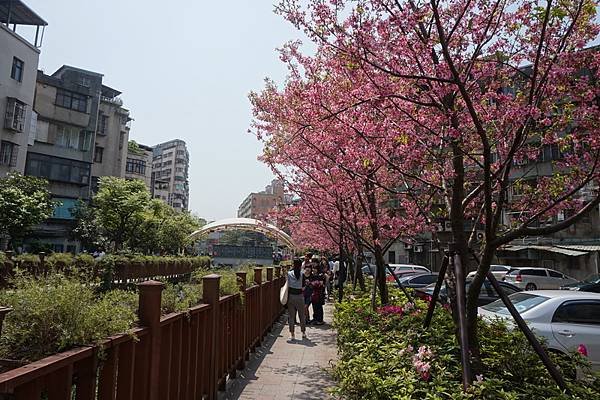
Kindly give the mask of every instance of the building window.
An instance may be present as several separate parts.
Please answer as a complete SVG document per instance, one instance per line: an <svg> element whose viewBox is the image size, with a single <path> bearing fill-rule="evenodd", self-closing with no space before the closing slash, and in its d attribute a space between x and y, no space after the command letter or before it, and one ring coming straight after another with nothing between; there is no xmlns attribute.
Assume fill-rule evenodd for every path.
<svg viewBox="0 0 600 400"><path fill-rule="evenodd" d="M176 164L185 164L186 162L186 160L184 159L177 158L176 160Z"/></svg>
<svg viewBox="0 0 600 400"><path fill-rule="evenodd" d="M75 160L66 159L35 153L28 152L25 171L27 175L44 177L50 180L83 185L89 184L90 176L90 168L91 164Z"/></svg>
<svg viewBox="0 0 600 400"><path fill-rule="evenodd" d="M91 189L94 194L98 192L99 188L99 177L97 176L92 176L91 179Z"/></svg>
<svg viewBox="0 0 600 400"><path fill-rule="evenodd" d="M102 147L97 146L95 147L94 158L94 162L98 163L102 163L103 157L103 152L104 148Z"/></svg>
<svg viewBox="0 0 600 400"><path fill-rule="evenodd" d="M2 141L0 144L0 165L3 165L11 167L15 167L17 163L18 149L18 145L7 141Z"/></svg>
<svg viewBox="0 0 600 400"><path fill-rule="evenodd" d="M25 119L26 111L26 105L22 102L15 98L9 97L7 99L7 105L5 117L5 128L19 132L23 132L24 128Z"/></svg>
<svg viewBox="0 0 600 400"><path fill-rule="evenodd" d="M99 116L98 127L98 134L105 135L107 134L108 121L109 117L101 112L100 112Z"/></svg>
<svg viewBox="0 0 600 400"><path fill-rule="evenodd" d="M65 198L54 198L53 200L57 201L59 204L54 208L52 218L59 219L74 219L73 213L77 206L77 200L73 199Z"/></svg>
<svg viewBox="0 0 600 400"><path fill-rule="evenodd" d="M56 105L74 110L85 113L87 112L87 96L80 94L61 89L57 89Z"/></svg>
<svg viewBox="0 0 600 400"><path fill-rule="evenodd" d="M11 78L14 79L19 82L22 82L23 75L24 69L24 62L21 60L13 56L13 60L11 72Z"/></svg>
<svg viewBox="0 0 600 400"><path fill-rule="evenodd" d="M61 147L69 148L81 151L91 151L91 146L92 136L91 132L84 130L80 130L76 128L62 125L58 125L57 130L56 139L54 144Z"/></svg>
<svg viewBox="0 0 600 400"><path fill-rule="evenodd" d="M176 154L179 155L185 155L185 150L177 150Z"/></svg>
<svg viewBox="0 0 600 400"><path fill-rule="evenodd" d="M391 265L392 264L396 263L396 256L395 251L389 251L388 254L388 261Z"/></svg>
<svg viewBox="0 0 600 400"><path fill-rule="evenodd" d="M146 163L145 161L136 159L129 158L127 159L126 168L126 172L136 174L145 175L146 169Z"/></svg>
<svg viewBox="0 0 600 400"><path fill-rule="evenodd" d="M89 77L81 75L79 82L79 85L87 88L91 87L91 80Z"/></svg>

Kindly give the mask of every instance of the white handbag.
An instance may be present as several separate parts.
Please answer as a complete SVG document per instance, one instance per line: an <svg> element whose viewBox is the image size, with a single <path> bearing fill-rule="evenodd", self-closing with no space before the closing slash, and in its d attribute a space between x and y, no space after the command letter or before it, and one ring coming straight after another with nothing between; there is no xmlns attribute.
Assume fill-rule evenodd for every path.
<svg viewBox="0 0 600 400"><path fill-rule="evenodd" d="M287 304L288 300L288 283L287 280L285 284L280 290L280 301L282 305L283 305Z"/></svg>

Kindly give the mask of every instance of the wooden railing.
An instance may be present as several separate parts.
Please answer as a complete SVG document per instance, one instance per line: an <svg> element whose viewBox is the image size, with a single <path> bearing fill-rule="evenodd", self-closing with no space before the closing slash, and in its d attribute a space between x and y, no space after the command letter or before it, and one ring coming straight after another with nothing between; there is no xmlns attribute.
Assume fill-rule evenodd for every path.
<svg viewBox="0 0 600 400"><path fill-rule="evenodd" d="M280 267L276 267L274 276L274 268L267 268L266 281L262 283L262 269L255 268L255 284L246 288L246 272L237 272L241 293L220 297L219 292L220 276L214 274L203 277L203 303L185 312L161 316L161 304L162 282L150 281L139 284L139 326L130 334L123 334L108 338L99 345L76 348L0 374L0 399L11 398L18 400L69 400L73 398L80 400L145 400L216 399L217 390L224 390L227 379L235 379L237 370L243 369L250 355L262 341L283 310L279 300L279 291L285 280Z"/></svg>

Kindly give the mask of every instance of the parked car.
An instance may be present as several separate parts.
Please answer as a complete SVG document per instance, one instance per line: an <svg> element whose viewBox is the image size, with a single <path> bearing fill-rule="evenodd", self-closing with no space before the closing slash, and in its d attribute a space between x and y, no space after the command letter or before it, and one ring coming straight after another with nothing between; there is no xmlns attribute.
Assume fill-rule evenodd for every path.
<svg viewBox="0 0 600 400"><path fill-rule="evenodd" d="M535 267L515 267L510 272L505 275L504 280L509 283L513 284L525 290L550 289L558 289L562 286L577 282L577 280L557 271L551 269Z"/></svg>
<svg viewBox="0 0 600 400"><path fill-rule="evenodd" d="M499 299L500 297L489 281L486 279L481 289L478 301L478 306L482 306L493 302ZM415 295L424 300L429 300L433 295L435 284L435 282L425 287L421 288L415 290ZM504 292L508 295L519 292L523 290L515 286L505 282L498 282ZM448 303L448 296L445 282L440 289L439 300L444 304ZM469 288L471 281L466 281L466 291Z"/></svg>
<svg viewBox="0 0 600 400"><path fill-rule="evenodd" d="M496 279L502 281L505 276L512 268L511 266L503 265L490 265L490 270ZM471 279L475 276L476 272L477 271L468 272L467 279Z"/></svg>
<svg viewBox="0 0 600 400"><path fill-rule="evenodd" d="M588 358L592 364L593 370L600 370L600 294L578 291L554 290L546 290L515 293L509 297L520 314L536 334L545 338L549 349L565 353L576 351L580 345L585 346ZM511 321L512 317L502 301L497 301L481 307L477 311L485 318L502 318Z"/></svg>
<svg viewBox="0 0 600 400"><path fill-rule="evenodd" d="M436 282L438 277L437 273L421 273L414 275L410 275L399 278L400 282L404 287L411 288L422 288Z"/></svg>
<svg viewBox="0 0 600 400"><path fill-rule="evenodd" d="M406 264L389 264L389 267L396 273L406 271L421 272L432 273L430 272L432 271L425 267L420 265Z"/></svg>
<svg viewBox="0 0 600 400"><path fill-rule="evenodd" d="M432 272L428 268L419 265L405 264L389 264L389 266L393 271L394 275L399 278L407 276L426 273L430 274ZM391 282L395 282L395 277L390 274L388 269L386 267L387 277L387 281Z"/></svg>
<svg viewBox="0 0 600 400"><path fill-rule="evenodd" d="M364 264L362 268L361 268L364 275L373 276L375 272L375 266L374 266L370 264Z"/></svg>
<svg viewBox="0 0 600 400"><path fill-rule="evenodd" d="M574 283L565 285L560 287L560 289L567 290L580 291L587 292L600 293L600 274L595 274L589 276L583 280L579 282Z"/></svg>

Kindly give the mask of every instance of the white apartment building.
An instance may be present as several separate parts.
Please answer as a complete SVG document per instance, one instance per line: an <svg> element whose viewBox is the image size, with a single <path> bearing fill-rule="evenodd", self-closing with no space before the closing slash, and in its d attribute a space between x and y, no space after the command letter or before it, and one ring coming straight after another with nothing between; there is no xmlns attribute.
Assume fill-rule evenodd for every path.
<svg viewBox="0 0 600 400"><path fill-rule="evenodd" d="M187 150L186 143L182 140L177 139L162 143L153 147L152 170L152 194L154 198L161 199L178 211L187 210L189 203L189 154Z"/></svg>
<svg viewBox="0 0 600 400"><path fill-rule="evenodd" d="M35 135L36 115L33 111L33 106L42 33L40 32L48 24L20 0L12 0L0 9L0 114L4 117L0 125L0 177L4 176L11 171L24 172L25 167L28 143L32 142ZM24 37L33 37L29 41Z"/></svg>

